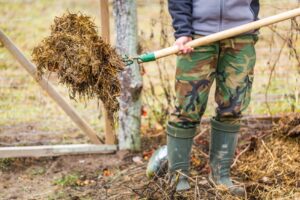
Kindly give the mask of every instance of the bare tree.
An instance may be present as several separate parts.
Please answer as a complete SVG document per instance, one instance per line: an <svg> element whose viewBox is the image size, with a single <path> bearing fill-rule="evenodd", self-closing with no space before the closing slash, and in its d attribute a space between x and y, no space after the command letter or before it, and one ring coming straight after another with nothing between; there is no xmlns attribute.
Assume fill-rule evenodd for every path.
<svg viewBox="0 0 300 200"><path fill-rule="evenodd" d="M140 95L142 88L142 79L140 73L139 67L137 63L133 63L133 64L126 66L124 71L120 75L121 85L121 95L119 100L120 104L119 119L119 129L118 133L119 145L120 149L140 150L140 143L141 105ZM114 0L114 13L116 30L117 34L116 39L116 47L118 51L121 55L137 55L137 21L136 0Z"/></svg>

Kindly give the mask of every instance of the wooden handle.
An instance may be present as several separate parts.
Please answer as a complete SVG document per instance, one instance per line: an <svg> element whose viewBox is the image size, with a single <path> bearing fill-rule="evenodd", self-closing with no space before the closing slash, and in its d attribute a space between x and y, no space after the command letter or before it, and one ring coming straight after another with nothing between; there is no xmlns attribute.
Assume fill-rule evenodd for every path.
<svg viewBox="0 0 300 200"><path fill-rule="evenodd" d="M190 47L196 47L201 46L215 42L221 40L242 34L254 30L258 29L262 27L270 25L282 21L296 17L300 15L300 8L298 8L286 12L259 20L243 25L223 31L216 33L200 38L194 40L187 43L186 45ZM179 52L179 48L176 46L173 46L153 52L156 59L168 56Z"/></svg>
<svg viewBox="0 0 300 200"><path fill-rule="evenodd" d="M3 44L9 51L17 60L21 65L37 82L48 94L63 110L72 120L90 139L94 144L99 144L104 143L97 136L96 132L89 126L85 120L81 118L74 108L70 106L64 98L54 89L53 85L43 78L43 76L40 80L36 75L36 68L21 52L7 36L0 29L0 40Z"/></svg>

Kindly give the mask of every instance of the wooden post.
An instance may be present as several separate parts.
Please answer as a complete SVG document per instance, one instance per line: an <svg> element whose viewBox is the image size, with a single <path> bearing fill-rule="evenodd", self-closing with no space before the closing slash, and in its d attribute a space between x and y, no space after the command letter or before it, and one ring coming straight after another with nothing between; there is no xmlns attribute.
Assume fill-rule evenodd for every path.
<svg viewBox="0 0 300 200"><path fill-rule="evenodd" d="M100 4L101 24L101 35L105 42L109 43L110 41L110 34L109 15L109 7L108 0L100 0ZM109 115L103 105L102 105L104 117L105 129L105 143L108 144L115 144L116 140L115 132L114 127L114 122L113 117Z"/></svg>
<svg viewBox="0 0 300 200"><path fill-rule="evenodd" d="M89 126L85 120L81 118L74 108L69 105L65 99L56 91L51 83L50 83L44 78L39 79L36 75L36 67L29 61L6 35L0 29L0 40L3 44L9 51L17 60L21 65L37 82L48 94L62 109L71 119L90 139L92 143L96 144L100 144L103 143L97 136L96 132Z"/></svg>
<svg viewBox="0 0 300 200"><path fill-rule="evenodd" d="M121 88L121 92L119 100L120 104L119 119L119 132L118 130L119 148L122 149L140 150L141 146L140 141L141 108L141 102L140 95L142 88L142 78L140 74L140 70L137 62L125 67L125 68L120 75ZM116 43L116 48L121 55L128 55L133 56L137 54L137 19L136 0L114 0L114 14L116 30L117 34Z"/></svg>
<svg viewBox="0 0 300 200"><path fill-rule="evenodd" d="M109 7L108 0L100 0L100 6L101 22L101 35L104 40L108 43L110 42L110 33L109 16Z"/></svg>

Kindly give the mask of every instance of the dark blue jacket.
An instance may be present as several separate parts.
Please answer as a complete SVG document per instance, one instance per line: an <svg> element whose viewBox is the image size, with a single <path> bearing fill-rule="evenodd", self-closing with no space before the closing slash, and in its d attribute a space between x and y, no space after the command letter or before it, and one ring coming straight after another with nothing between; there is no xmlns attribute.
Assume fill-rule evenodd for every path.
<svg viewBox="0 0 300 200"><path fill-rule="evenodd" d="M169 11L172 17L173 21L173 26L175 30L175 37L177 38L181 36L191 36L194 34L207 35L225 30L234 27L254 21L258 19L259 7L259 0L168 0Z"/></svg>

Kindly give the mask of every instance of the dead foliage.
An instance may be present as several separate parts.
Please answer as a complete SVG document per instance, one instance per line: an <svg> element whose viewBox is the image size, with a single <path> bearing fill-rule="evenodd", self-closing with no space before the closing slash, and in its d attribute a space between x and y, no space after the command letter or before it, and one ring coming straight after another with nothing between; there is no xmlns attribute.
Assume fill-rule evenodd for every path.
<svg viewBox="0 0 300 200"><path fill-rule="evenodd" d="M103 41L98 34L94 23L89 16L67 12L60 17L56 17L51 28L51 34L47 37L37 46L33 50L33 60L37 66L38 76L40 77L45 73L55 73L61 83L68 87L71 99L86 99L96 98L102 101L106 109L112 114L118 110L119 106L117 99L120 92L120 83L118 77L119 72L123 70L123 63L121 58L111 46Z"/></svg>
<svg viewBox="0 0 300 200"><path fill-rule="evenodd" d="M191 161L191 169L189 179L192 187L188 192L176 192L174 187L170 186L168 177L156 177L151 180L148 180L145 173L147 163L154 149L165 142L165 135L149 138L147 135L143 140L143 144L145 151L138 154L127 152L119 152L118 159L123 161L121 165L117 164L115 167L102 165L100 159L97 162L89 161L95 168L91 168L90 164L84 164L84 169L81 174L75 182L75 186L66 186L63 191L73 197L85 198L88 193L92 199L172 199L194 199L235 200L242 199L233 196L223 187L214 188L208 181L209 168L208 163L209 130L207 130L197 139L197 144L193 146ZM255 138L245 137L239 142L240 145L237 150L236 163L232 169L232 176L233 180L241 184L246 188L247 194L243 199L255 200L262 199L299 199L300 187L300 161L299 157L300 149L300 136L289 136L288 132L299 126L300 122L300 115L290 115L292 116L283 117L273 129L265 126L256 126L252 129L248 125L246 130L243 128L242 135L247 134L254 136L253 132L259 129ZM48 170L50 174L46 178L63 169L62 166L66 166L71 169L76 165L81 170L83 165L78 165L78 160L75 162L66 161L61 164L61 162L67 158L63 157L52 164L53 160L46 160L52 167ZM32 161L27 159L20 161L11 161L9 165L2 172L9 170L17 171L21 168L27 168ZM41 158L35 161L42 164ZM110 159L116 159L114 154ZM202 128L208 129L207 125ZM72 162L74 166L69 166ZM86 159L82 157L79 160Z"/></svg>
<svg viewBox="0 0 300 200"><path fill-rule="evenodd" d="M247 152L240 158L239 163L234 171L236 171L236 175L242 177L245 181L247 183L248 197L259 199L291 198L300 198L300 159L299 155L300 151L300 139L298 130L300 125L300 114L294 115L283 117L273 130L272 134L266 136L257 140L257 147L252 150Z"/></svg>
<svg viewBox="0 0 300 200"><path fill-rule="evenodd" d="M262 130L261 131L269 134L258 134L258 137L251 137L246 141L240 141L244 144L237 149L236 164L232 168L232 176L235 183L243 185L246 189L247 193L245 197L239 198L231 195L227 189L221 186L216 188L211 185L208 180L209 169L207 156L208 150L207 137L203 136L201 140L205 144L192 149L191 170L189 179L192 187L191 190L184 192L175 192L175 187L170 185L168 176L162 177L155 177L149 181L145 181L145 171L139 171L136 175L132 177L132 183L127 186L131 191L135 195L142 199L223 199L280 199L296 199L300 197L300 139L299 135L291 135L290 132L300 126L300 114L283 117L270 131Z"/></svg>

